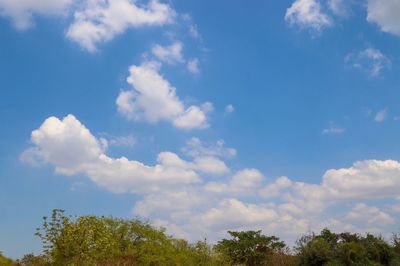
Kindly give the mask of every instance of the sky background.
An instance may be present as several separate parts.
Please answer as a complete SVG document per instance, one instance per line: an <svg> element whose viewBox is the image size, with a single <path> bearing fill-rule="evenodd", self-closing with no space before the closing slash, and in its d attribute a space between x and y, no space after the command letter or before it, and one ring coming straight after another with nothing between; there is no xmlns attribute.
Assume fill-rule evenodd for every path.
<svg viewBox="0 0 400 266"><path fill-rule="evenodd" d="M387 236L399 230L400 189L400 89L400 0L371 0L349 1L333 0L237 1L196 1L62 0L24 1L0 0L0 219L0 249L5 255L16 258L30 252L40 253L41 245L34 235L35 229L52 209L59 208L76 215L111 215L116 217L149 219L157 226L165 226L170 234L193 241L205 238L215 241L225 236L226 230L262 229L264 233L278 235L289 243L310 230L317 231L326 226L338 231L379 232Z"/></svg>

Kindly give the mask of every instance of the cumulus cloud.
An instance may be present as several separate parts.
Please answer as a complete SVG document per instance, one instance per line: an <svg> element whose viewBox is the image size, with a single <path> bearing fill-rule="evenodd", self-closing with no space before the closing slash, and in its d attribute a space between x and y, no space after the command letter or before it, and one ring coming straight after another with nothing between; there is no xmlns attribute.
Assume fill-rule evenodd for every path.
<svg viewBox="0 0 400 266"><path fill-rule="evenodd" d="M272 208L264 207L254 204L246 204L236 199L230 198L223 200L215 207L202 214L201 217L202 222L206 227L216 229L234 228L263 225L269 222L276 221L279 215Z"/></svg>
<svg viewBox="0 0 400 266"><path fill-rule="evenodd" d="M390 59L383 54L380 50L372 48L368 48L359 52L353 53L348 54L345 58L345 62L352 67L362 70L366 72L372 77L376 77L380 75L383 70L390 68L391 63Z"/></svg>
<svg viewBox="0 0 400 266"><path fill-rule="evenodd" d="M394 198L398 196L398 193L394 187L400 185L400 162L392 160L381 161L379 160L367 160L354 163L351 168L333 169L329 170L324 174L322 184L319 186L314 188L316 192L319 190L323 192L321 193L313 193L322 199L329 200L371 199L376 198Z"/></svg>
<svg viewBox="0 0 400 266"><path fill-rule="evenodd" d="M191 147L188 151L194 159L186 160L172 152L159 152L155 165L147 165L124 157L114 158L107 155L106 147L78 120L71 114L61 120L54 117L47 118L40 127L32 132L31 140L33 145L20 156L24 162L41 164L46 163L54 166L56 173L62 175L72 175L83 174L100 187L118 193L136 193L140 198L133 208L133 214L152 219L156 224L169 227L175 233L193 240L207 237L212 241L224 236L226 230L261 229L266 233L282 235L285 240L292 241L301 234L327 226L337 230L390 230L396 219L373 203L383 200L395 200L399 198L400 176L400 162L392 160L372 160L360 161L347 168L327 170L323 176L321 182L315 184L291 180L287 177L279 177L274 180L267 179L259 170L250 168L235 170L231 170L219 156L224 154L222 144L216 145L217 149L211 148L199 140L191 140ZM343 210L339 213L330 212L330 208ZM364 201L368 199L368 206Z"/></svg>
<svg viewBox="0 0 400 266"><path fill-rule="evenodd" d="M395 222L393 217L377 208L378 207L372 207L367 205L363 203L358 203L360 204L356 204L346 216L345 218L352 221L364 222L366 221L369 226L379 226L392 224Z"/></svg>
<svg viewBox="0 0 400 266"><path fill-rule="evenodd" d="M309 28L316 31L319 31L327 27L332 26L333 23L331 18L326 14L322 10L321 3L317 0L296 0L287 10L285 15L285 19L289 24L293 25L297 25L303 28Z"/></svg>
<svg viewBox="0 0 400 266"><path fill-rule="evenodd" d="M229 169L224 162L215 157L209 156L206 157L204 156L195 157L193 162L189 162L185 161L178 156L174 153L170 152L164 152L159 154L158 161L165 165L182 169L196 170L204 173L213 174L221 174L229 172Z"/></svg>
<svg viewBox="0 0 400 266"><path fill-rule="evenodd" d="M274 183L269 184L265 187L259 191L260 195L265 198L272 198L280 196L282 192L286 189L291 187L293 183L288 177L283 176L278 178L273 182Z"/></svg>
<svg viewBox="0 0 400 266"><path fill-rule="evenodd" d="M30 27L34 24L34 16L36 15L55 16L53 15L62 16L67 16L69 8L74 1L75 0L39 0L41 1L33 0L0 0L0 16L7 17L11 19L13 24L16 28L20 30L24 30Z"/></svg>
<svg viewBox="0 0 400 266"><path fill-rule="evenodd" d="M78 44L89 52L96 52L98 43L106 42L112 39L117 35L122 33L128 29L146 26L160 26L174 22L175 12L168 4L161 3L157 0L151 0L145 5L137 5L133 0L88 0L84 8L75 11L74 16L74 20L68 29L66 35L67 37Z"/></svg>
<svg viewBox="0 0 400 266"><path fill-rule="evenodd" d="M38 161L38 163L48 163L54 165L56 173L66 175L73 175L81 173L86 174L93 182L106 189L120 193L125 192L140 193L152 191L158 191L162 188L170 186L194 183L201 181L195 170L198 170L209 173L220 172L222 164L218 165L216 159L208 165L204 162L188 162L181 159L175 154L167 152L163 152L158 155L158 164L151 166L146 165L138 161L130 160L124 157L117 158L113 158L106 155L98 139L92 135L90 131L72 115L68 115L63 120L53 117L46 119L39 129L32 131L31 141L35 146L25 151L21 156L21 159L28 162Z"/></svg>
<svg viewBox="0 0 400 266"><path fill-rule="evenodd" d="M397 0L368 0L367 9L368 15L367 20L372 23L376 23L383 32L387 32L395 35L400 36L400 2Z"/></svg>
<svg viewBox="0 0 400 266"><path fill-rule="evenodd" d="M238 172L233 176L231 178L228 182L210 182L205 186L205 190L210 192L223 194L234 195L254 195L256 191L261 185L264 179L264 175L256 169L245 169Z"/></svg>
<svg viewBox="0 0 400 266"><path fill-rule="evenodd" d="M150 62L146 62L138 66L134 65L129 68L130 75L126 81L132 86L132 90L125 91L121 91L116 101L118 111L129 119L138 120L144 120L152 123L156 123L162 120L171 122L175 127L183 129L199 129L208 128L207 113L211 112L213 108L211 103L206 103L200 106L192 105L186 108L183 103L176 94L176 88L171 85L159 72L161 65L155 61Z"/></svg>

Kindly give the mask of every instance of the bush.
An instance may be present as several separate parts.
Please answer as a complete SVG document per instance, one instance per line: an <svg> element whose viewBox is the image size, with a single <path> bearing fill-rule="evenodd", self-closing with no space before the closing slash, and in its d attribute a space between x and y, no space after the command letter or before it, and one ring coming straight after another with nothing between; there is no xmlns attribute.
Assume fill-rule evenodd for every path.
<svg viewBox="0 0 400 266"><path fill-rule="evenodd" d="M13 266L18 265L12 261L13 260L7 258L3 256L1 252L0 253L0 265L3 266Z"/></svg>

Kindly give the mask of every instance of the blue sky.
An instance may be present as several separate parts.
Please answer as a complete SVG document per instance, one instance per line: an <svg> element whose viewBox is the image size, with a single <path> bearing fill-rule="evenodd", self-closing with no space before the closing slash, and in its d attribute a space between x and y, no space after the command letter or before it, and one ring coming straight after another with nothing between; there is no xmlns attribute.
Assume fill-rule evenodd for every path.
<svg viewBox="0 0 400 266"><path fill-rule="evenodd" d="M33 235L42 218L56 208L61 208L72 214L90 214L149 219L157 226L165 226L169 233L192 240L207 238L213 240L225 236L226 230L262 229L264 233L279 235L290 244L303 233L327 226L337 231L380 232L386 235L398 230L400 206L400 146L398 139L400 128L399 86L400 2L396 0L325 1L311 0L266 1L249 5L248 1L166 1L96 0L22 1L0 0L0 123L0 250L14 259L28 252L40 253L40 243Z"/></svg>

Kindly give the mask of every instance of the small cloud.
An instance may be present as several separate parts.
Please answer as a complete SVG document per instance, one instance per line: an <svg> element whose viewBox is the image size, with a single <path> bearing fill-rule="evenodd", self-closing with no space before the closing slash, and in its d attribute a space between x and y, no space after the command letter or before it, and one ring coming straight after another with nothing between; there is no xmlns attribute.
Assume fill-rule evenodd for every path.
<svg viewBox="0 0 400 266"><path fill-rule="evenodd" d="M231 158L236 156L237 152L234 148L225 147L225 143L224 140L219 140L215 143L205 143L198 138L192 137L191 139L187 140L185 145L182 149L182 152L186 155L192 157L200 157L205 156L220 157Z"/></svg>
<svg viewBox="0 0 400 266"><path fill-rule="evenodd" d="M378 123L380 123L384 121L386 119L387 115L387 108L386 108L382 110L378 112L377 112L374 118L374 121Z"/></svg>
<svg viewBox="0 0 400 266"><path fill-rule="evenodd" d="M190 73L194 74L198 74L200 72L199 68L198 64L199 66L199 60L196 58L192 59L187 62L187 68Z"/></svg>
<svg viewBox="0 0 400 266"><path fill-rule="evenodd" d="M188 29L189 35L193 38L202 41L202 37L198 29L197 25L193 23L193 21L192 17L188 14L184 14L182 15L183 21L184 21L189 24Z"/></svg>
<svg viewBox="0 0 400 266"><path fill-rule="evenodd" d="M234 108L232 104L230 104L226 106L225 109L225 113L230 113L234 112Z"/></svg>
<svg viewBox="0 0 400 266"><path fill-rule="evenodd" d="M307 28L318 32L327 27L332 26L333 23L331 18L321 10L322 8L318 0L297 0L286 10L285 19L290 25L296 25L302 28Z"/></svg>
<svg viewBox="0 0 400 266"><path fill-rule="evenodd" d="M372 48L368 48L364 50L354 53L349 53L345 58L345 63L354 68L362 70L368 73L372 77L376 77L380 75L383 70L390 68L391 62L380 50Z"/></svg>
<svg viewBox="0 0 400 266"><path fill-rule="evenodd" d="M201 40L202 38L202 37L199 32L197 26L198 25L193 24L189 26L189 33L193 38Z"/></svg>
<svg viewBox="0 0 400 266"><path fill-rule="evenodd" d="M329 9L334 13L332 14L343 17L347 17L349 15L350 11L350 7L353 1L351 0L330 0L328 1L328 5Z"/></svg>
<svg viewBox="0 0 400 266"><path fill-rule="evenodd" d="M159 60L166 63L171 64L180 63L184 62L184 59L182 53L183 48L183 44L180 42L174 42L174 43L168 46L162 46L158 44L155 44L152 48L152 52L155 57Z"/></svg>
<svg viewBox="0 0 400 266"><path fill-rule="evenodd" d="M325 134L341 134L345 132L346 130L346 129L335 124L331 121L328 128L323 129L322 133Z"/></svg>
<svg viewBox="0 0 400 266"><path fill-rule="evenodd" d="M103 146L106 148L113 146L116 147L133 147L137 142L136 138L135 137L131 135L121 136L113 136L106 133L100 135L104 136L103 137L99 139L100 143L103 143Z"/></svg>

